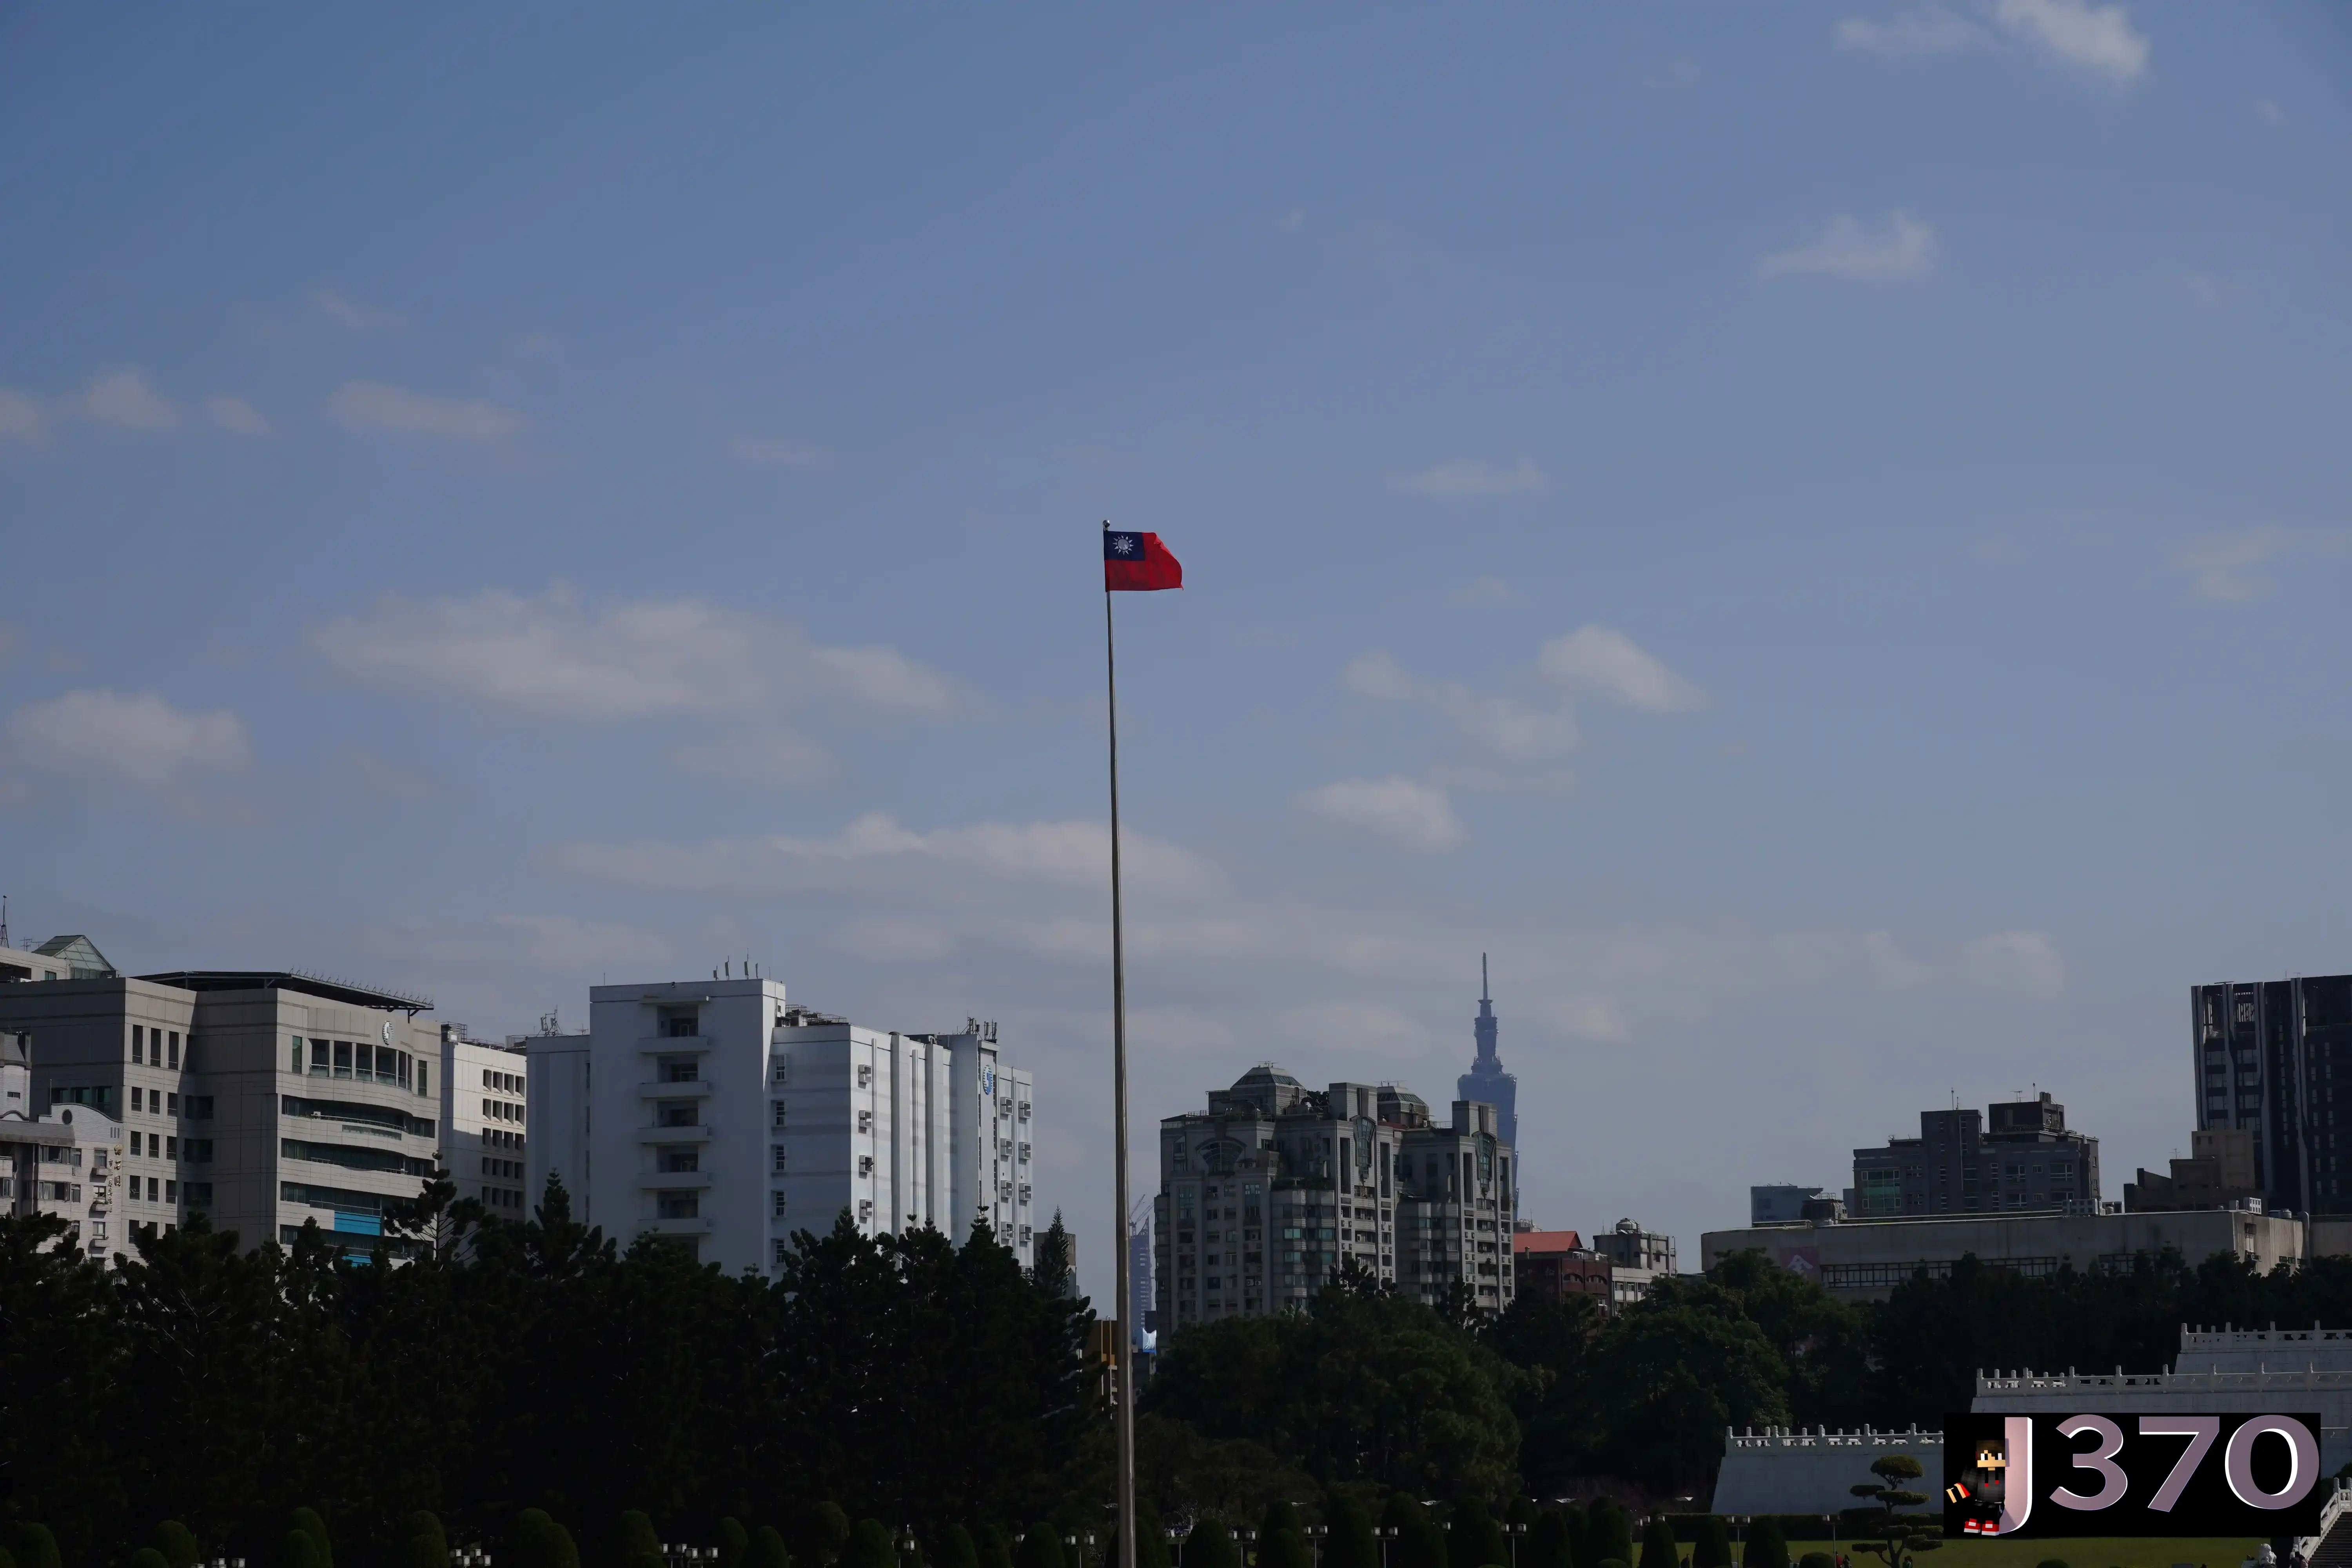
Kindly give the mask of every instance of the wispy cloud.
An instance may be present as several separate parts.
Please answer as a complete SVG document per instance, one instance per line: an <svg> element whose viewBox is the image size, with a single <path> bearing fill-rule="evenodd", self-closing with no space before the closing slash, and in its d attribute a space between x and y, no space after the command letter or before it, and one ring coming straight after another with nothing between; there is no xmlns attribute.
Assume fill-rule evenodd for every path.
<svg viewBox="0 0 2352 1568"><path fill-rule="evenodd" d="M345 383L331 398L328 410L336 422L352 433L412 439L444 440L483 447L501 447L528 431L532 425L525 415L485 400L431 396L379 382L355 380Z"/></svg>
<svg viewBox="0 0 2352 1568"><path fill-rule="evenodd" d="M1504 696L1479 693L1460 683L1427 680L1413 676L1384 652L1362 654L1347 667L1344 683L1356 694L1379 700L1409 703L1439 713L1467 736L1503 758L1517 761L1541 760L1566 752L1576 745L1579 734L1573 714L1563 709L1538 708Z"/></svg>
<svg viewBox="0 0 2352 1568"><path fill-rule="evenodd" d="M1832 30L1837 47L1889 57L1909 57L1948 53L1987 41L1983 29L1940 5L1924 5L1906 8L1886 17L1850 16L1839 20Z"/></svg>
<svg viewBox="0 0 2352 1568"><path fill-rule="evenodd" d="M312 300L320 312L345 329L361 333L397 332L405 330L408 319L396 311L353 302L331 289L321 289L314 292Z"/></svg>
<svg viewBox="0 0 2352 1568"><path fill-rule="evenodd" d="M1569 687L1599 691L1626 705L1655 712L1690 711L1706 706L1706 693L1622 634L1605 626L1589 625L1542 647L1538 667L1546 677Z"/></svg>
<svg viewBox="0 0 2352 1568"><path fill-rule="evenodd" d="M1478 460L1452 461L1414 472L1391 475L1388 482L1392 489L1444 500L1532 493L1547 489L1548 480L1528 458L1522 458L1516 466L1507 468Z"/></svg>
<svg viewBox="0 0 2352 1568"><path fill-rule="evenodd" d="M2133 26L2126 8L2120 4L2093 5L2084 0L1996 0L1993 15L1998 26L2052 60L2122 84L2144 75L2151 51L2150 39Z"/></svg>
<svg viewBox="0 0 2352 1568"><path fill-rule="evenodd" d="M25 446L38 446L46 443L50 434L50 417L39 398L14 388L0 387L0 440L13 441Z"/></svg>
<svg viewBox="0 0 2352 1568"><path fill-rule="evenodd" d="M1454 847L1466 837L1444 791L1400 776L1383 778L1343 780L1299 795L1297 803L1314 815L1410 849L1424 851Z"/></svg>
<svg viewBox="0 0 2352 1568"><path fill-rule="evenodd" d="M2176 568L2189 574L2198 596L2222 603L2244 603L2263 595L2272 584L2258 571L2285 552L2295 541L2286 530L2269 526L2205 536L2181 548L2173 558Z"/></svg>
<svg viewBox="0 0 2352 1568"><path fill-rule="evenodd" d="M187 816L216 816L225 803L208 793L207 785L251 771L253 752L246 725L232 710L193 712L180 710L152 693L126 696L104 689L85 689L17 710L6 727L14 764L39 773L130 789Z"/></svg>
<svg viewBox="0 0 2352 1568"><path fill-rule="evenodd" d="M204 420L212 428L231 435L256 437L270 434L271 423L251 404L243 398L225 394L215 394L205 396L199 406Z"/></svg>
<svg viewBox="0 0 2352 1568"><path fill-rule="evenodd" d="M1445 604L1451 608L1465 608L1486 605L1495 605L1511 602L1518 597L1517 592L1500 578L1486 574L1467 584L1449 591L1445 596Z"/></svg>
<svg viewBox="0 0 2352 1568"><path fill-rule="evenodd" d="M743 777L797 783L823 775L830 763L824 750L783 721L802 707L822 702L877 714L940 718L956 708L955 690L946 679L888 647L815 644L798 626L691 599L624 602L590 607L561 584L535 598L492 590L469 598L419 603L394 595L319 626L310 645L346 673L397 686L448 695L541 720L597 722L702 716L749 721L706 744L679 746L674 755L686 765Z"/></svg>
<svg viewBox="0 0 2352 1568"><path fill-rule="evenodd" d="M826 467L832 460L832 453L813 444L783 437L738 435L728 443L729 454L738 461L752 466L807 469Z"/></svg>
<svg viewBox="0 0 2352 1568"><path fill-rule="evenodd" d="M121 367L95 374L80 391L48 397L19 389L0 388L0 438L28 446L45 445L57 426L80 424L115 434L170 436L196 426L231 436L255 436L268 433L268 419L247 399L225 393L209 394L192 407L157 389L142 368Z"/></svg>
<svg viewBox="0 0 2352 1568"><path fill-rule="evenodd" d="M2175 274L2169 281L2173 292L2200 311L2216 312L2230 309L2246 299L2250 292L2246 286L2210 273L2190 271Z"/></svg>
<svg viewBox="0 0 2352 1568"><path fill-rule="evenodd" d="M1758 274L1764 281L1796 277L1815 277L1876 285L1918 281L1934 276L1938 268L1939 244L1933 227L1898 210L1874 229L1843 214L1831 220L1818 237L1808 245L1767 256L1759 262Z"/></svg>

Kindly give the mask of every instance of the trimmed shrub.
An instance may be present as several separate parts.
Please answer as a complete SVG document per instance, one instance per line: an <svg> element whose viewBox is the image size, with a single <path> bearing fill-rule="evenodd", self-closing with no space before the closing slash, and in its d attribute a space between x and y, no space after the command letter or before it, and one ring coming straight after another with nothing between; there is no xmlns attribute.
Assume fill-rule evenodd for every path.
<svg viewBox="0 0 2352 1568"><path fill-rule="evenodd" d="M1522 1568L1574 1568L1568 1521L1559 1511L1538 1512L1530 1524L1521 1555Z"/></svg>
<svg viewBox="0 0 2352 1568"><path fill-rule="evenodd" d="M782 1534L772 1526L763 1524L751 1533L744 1568L792 1568L792 1560Z"/></svg>
<svg viewBox="0 0 2352 1568"><path fill-rule="evenodd" d="M858 1521L853 1528L840 1559L841 1568L897 1568L897 1552L889 1531L881 1522L869 1517Z"/></svg>
<svg viewBox="0 0 2352 1568"><path fill-rule="evenodd" d="M1015 1557L1015 1568L1066 1568L1066 1560L1057 1528L1049 1521L1040 1521L1031 1524L1023 1535Z"/></svg>
<svg viewBox="0 0 2352 1568"><path fill-rule="evenodd" d="M285 1531L279 1542L277 1568L326 1568L314 1538L309 1531L299 1529Z"/></svg>
<svg viewBox="0 0 2352 1568"><path fill-rule="evenodd" d="M1693 1548L1690 1558L1692 1568L1732 1568L1733 1559L1728 1531L1722 1517L1708 1513L1696 1521L1693 1538Z"/></svg>
<svg viewBox="0 0 2352 1568"><path fill-rule="evenodd" d="M166 1520L156 1526L151 1535L150 1544L162 1555L168 1568L196 1568L203 1559L202 1548L194 1533L186 1525L176 1520Z"/></svg>
<svg viewBox="0 0 2352 1568"><path fill-rule="evenodd" d="M1450 1560L1467 1568L1484 1568L1487 1565L1507 1564L1510 1560L1509 1544L1483 1499L1474 1496L1457 1500L1453 1508L1446 1550Z"/></svg>
<svg viewBox="0 0 2352 1568"><path fill-rule="evenodd" d="M1790 1568L1790 1560L1785 1538L1778 1521L1769 1515L1756 1518L1748 1530L1743 1555L1744 1568Z"/></svg>
<svg viewBox="0 0 2352 1568"><path fill-rule="evenodd" d="M333 1568L334 1558L332 1542L324 1521L318 1511L309 1507L298 1507L292 1510L289 1520L289 1528L301 1531L310 1535L316 1545L320 1568Z"/></svg>
<svg viewBox="0 0 2352 1568"><path fill-rule="evenodd" d="M1643 1527L1641 1548L1640 1568L1680 1568L1680 1552L1671 1521L1661 1515L1653 1515Z"/></svg>
<svg viewBox="0 0 2352 1568"><path fill-rule="evenodd" d="M721 1518L717 1527L719 1568L742 1568L749 1552L751 1542L750 1532L740 1520L730 1515Z"/></svg>
<svg viewBox="0 0 2352 1568"><path fill-rule="evenodd" d="M934 1551L935 1568L981 1568L978 1549L971 1533L961 1524L951 1524L940 1533Z"/></svg>
<svg viewBox="0 0 2352 1568"><path fill-rule="evenodd" d="M1255 1568L1313 1568L1313 1556L1295 1508L1287 1500L1277 1500L1269 1503L1260 1522Z"/></svg>
<svg viewBox="0 0 2352 1568"><path fill-rule="evenodd" d="M1633 1557L1633 1523L1625 1510L1611 1499L1597 1499L1591 1508L1591 1551L1595 1563L1612 1560L1622 1564L1630 1564ZM1579 1557L1579 1568L1585 1568L1585 1559Z"/></svg>
<svg viewBox="0 0 2352 1568"><path fill-rule="evenodd" d="M1381 1568L1381 1555L1370 1516L1363 1503L1351 1493L1335 1492L1327 1495L1321 1507L1322 1521L1328 1531L1321 1553L1323 1568Z"/></svg>
<svg viewBox="0 0 2352 1568"><path fill-rule="evenodd" d="M1800 1561L1799 1568L1836 1568L1835 1559L1832 1553L1817 1552L1811 1552L1804 1554Z"/></svg>
<svg viewBox="0 0 2352 1568"><path fill-rule="evenodd" d="M1185 1543L1182 1553L1184 1568L1241 1568L1239 1552L1231 1532L1222 1521L1212 1516L1198 1520Z"/></svg>
<svg viewBox="0 0 2352 1568"><path fill-rule="evenodd" d="M984 1527L977 1542L982 1556L982 1568L1013 1568L1013 1544L1003 1529L996 1524L990 1524Z"/></svg>
<svg viewBox="0 0 2352 1568"><path fill-rule="evenodd" d="M128 1560L128 1568L168 1568L167 1561L163 1552L151 1545L134 1551Z"/></svg>
<svg viewBox="0 0 2352 1568"><path fill-rule="evenodd" d="M7 1523L5 1544L16 1568L62 1568L61 1556L53 1534L46 1525L26 1520Z"/></svg>

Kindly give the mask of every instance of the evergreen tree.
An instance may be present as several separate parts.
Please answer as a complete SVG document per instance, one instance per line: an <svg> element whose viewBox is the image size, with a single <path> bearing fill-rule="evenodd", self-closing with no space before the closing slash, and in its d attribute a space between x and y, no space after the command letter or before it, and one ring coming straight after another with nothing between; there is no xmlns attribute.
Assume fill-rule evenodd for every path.
<svg viewBox="0 0 2352 1568"><path fill-rule="evenodd" d="M1778 1519L1769 1515L1757 1517L1748 1530L1743 1558L1743 1568L1790 1568L1787 1542Z"/></svg>
<svg viewBox="0 0 2352 1568"><path fill-rule="evenodd" d="M803 1509L796 1520L796 1536L790 1542L792 1558L804 1568L829 1568L837 1562L849 1539L852 1528L845 1511L835 1503L826 1500Z"/></svg>
<svg viewBox="0 0 2352 1568"><path fill-rule="evenodd" d="M13 1554L4 1546L0 1546L0 1568L16 1568L16 1561Z"/></svg>
<svg viewBox="0 0 2352 1568"><path fill-rule="evenodd" d="M1596 1562L1612 1560L1630 1566L1633 1558L1633 1521L1624 1509L1612 1499L1602 1498L1595 1500L1591 1509L1591 1551Z"/></svg>
<svg viewBox="0 0 2352 1568"><path fill-rule="evenodd" d="M1940 1547L1940 1527L1923 1513L1906 1514L1899 1510L1918 1509L1928 1500L1926 1494L1908 1489L1906 1483L1924 1476L1922 1462L1910 1455L1896 1453L1883 1457L1869 1467L1878 1481L1853 1486L1852 1494L1875 1502L1880 1510L1864 1526L1876 1539L1857 1539L1854 1549L1879 1556L1891 1568L1904 1568L1916 1553Z"/></svg>
<svg viewBox="0 0 2352 1568"><path fill-rule="evenodd" d="M898 1568L897 1554L889 1531L877 1520L865 1517L854 1526L840 1560L840 1568Z"/></svg>
<svg viewBox="0 0 2352 1568"><path fill-rule="evenodd" d="M322 1516L313 1508L303 1506L292 1510L289 1522L290 1528L303 1531L311 1538L316 1547L320 1568L333 1568L333 1551L331 1540Z"/></svg>
<svg viewBox="0 0 2352 1568"><path fill-rule="evenodd" d="M1196 1521L1185 1542L1181 1556L1182 1568L1242 1568L1240 1554L1232 1532L1222 1521L1213 1515L1203 1517Z"/></svg>
<svg viewBox="0 0 2352 1568"><path fill-rule="evenodd" d="M1323 1568L1381 1568L1381 1555L1370 1516L1361 1500L1350 1492L1328 1492L1322 1505L1322 1517L1328 1531L1321 1554Z"/></svg>
<svg viewBox="0 0 2352 1568"><path fill-rule="evenodd" d="M1710 1513L1700 1517L1696 1529L1690 1558L1691 1568L1732 1568L1733 1559L1728 1531L1721 1516Z"/></svg>
<svg viewBox="0 0 2352 1568"><path fill-rule="evenodd" d="M195 1568L203 1560L202 1549L194 1534L183 1523L175 1520L166 1520L158 1524L152 1533L150 1542L163 1557L168 1568Z"/></svg>
<svg viewBox="0 0 2352 1568"><path fill-rule="evenodd" d="M782 1535L774 1527L763 1524L752 1532L746 1556L746 1568L792 1568L792 1561Z"/></svg>
<svg viewBox="0 0 2352 1568"><path fill-rule="evenodd" d="M522 1510L517 1516L509 1534L510 1568L581 1568L576 1542L566 1527L556 1521L543 1510L533 1508Z"/></svg>
<svg viewBox="0 0 2352 1568"><path fill-rule="evenodd" d="M1034 1247L1034 1264L1031 1278L1038 1289L1049 1297L1057 1299L1076 1295L1074 1274L1075 1247L1058 1207L1049 1226L1036 1237Z"/></svg>
<svg viewBox="0 0 2352 1568"><path fill-rule="evenodd" d="M1381 1526L1396 1532L1390 1548L1390 1568L1448 1568L1444 1534L1418 1500L1402 1490L1391 1494L1382 1509Z"/></svg>
<svg viewBox="0 0 2352 1568"><path fill-rule="evenodd" d="M979 1542L982 1559L982 1568L1014 1568L1013 1544L1003 1526L992 1523L983 1528Z"/></svg>
<svg viewBox="0 0 2352 1568"><path fill-rule="evenodd" d="M1596 1568L1600 1557L1593 1534L1591 1510L1572 1504L1561 1509L1560 1515L1568 1536L1570 1563L1576 1568Z"/></svg>
<svg viewBox="0 0 2352 1568"><path fill-rule="evenodd" d="M627 1510L617 1515L611 1535L614 1560L619 1568L666 1568L660 1537L649 1515L639 1510Z"/></svg>
<svg viewBox="0 0 2352 1568"><path fill-rule="evenodd" d="M55 1537L46 1524L28 1521L16 1521L6 1524L6 1546L17 1568L62 1568L61 1557Z"/></svg>
<svg viewBox="0 0 2352 1568"><path fill-rule="evenodd" d="M128 1559L128 1568L168 1568L167 1561L163 1552L152 1546L144 1546L134 1551Z"/></svg>
<svg viewBox="0 0 2352 1568"><path fill-rule="evenodd" d="M720 1518L718 1527L719 1568L744 1568L751 1546L751 1534L740 1520L732 1515Z"/></svg>
<svg viewBox="0 0 2352 1568"><path fill-rule="evenodd" d="M1522 1568L1574 1568L1568 1521L1561 1511L1546 1510L1538 1512L1530 1526L1522 1550L1521 1560Z"/></svg>
<svg viewBox="0 0 2352 1568"><path fill-rule="evenodd" d="M1461 1568L1507 1568L1511 1559L1507 1542L1482 1498L1473 1495L1455 1500L1447 1541L1448 1559Z"/></svg>
<svg viewBox="0 0 2352 1568"><path fill-rule="evenodd" d="M1639 1568L1680 1568L1681 1556L1671 1521L1663 1514L1652 1514L1645 1523L1643 1531Z"/></svg>
<svg viewBox="0 0 2352 1568"><path fill-rule="evenodd" d="M1256 1568L1313 1568L1314 1557L1295 1508L1288 1501L1277 1499L1268 1504L1260 1522L1256 1553Z"/></svg>
<svg viewBox="0 0 2352 1568"><path fill-rule="evenodd" d="M978 1549L971 1533L962 1524L950 1524L939 1535L934 1555L935 1568L981 1568Z"/></svg>
<svg viewBox="0 0 2352 1568"><path fill-rule="evenodd" d="M1022 1537L1015 1559L1015 1568L1065 1568L1066 1559L1062 1542L1056 1527L1050 1521L1040 1521L1031 1524Z"/></svg>
<svg viewBox="0 0 2352 1568"><path fill-rule="evenodd" d="M285 1531L279 1542L277 1568L326 1568L315 1539L309 1531L295 1529Z"/></svg>

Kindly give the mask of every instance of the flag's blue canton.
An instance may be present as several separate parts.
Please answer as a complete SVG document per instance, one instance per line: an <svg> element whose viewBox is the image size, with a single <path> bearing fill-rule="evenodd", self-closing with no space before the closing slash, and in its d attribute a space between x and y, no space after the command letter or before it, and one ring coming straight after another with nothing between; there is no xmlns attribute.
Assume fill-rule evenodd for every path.
<svg viewBox="0 0 2352 1568"><path fill-rule="evenodd" d="M1105 560L1125 560L1140 559L1142 552L1141 537L1137 533L1108 532L1104 535Z"/></svg>

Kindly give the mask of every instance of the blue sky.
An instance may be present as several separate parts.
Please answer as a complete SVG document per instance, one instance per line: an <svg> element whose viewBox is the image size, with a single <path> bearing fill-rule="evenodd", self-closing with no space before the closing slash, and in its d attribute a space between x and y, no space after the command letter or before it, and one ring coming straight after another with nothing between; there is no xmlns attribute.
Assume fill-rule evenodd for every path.
<svg viewBox="0 0 2352 1568"><path fill-rule="evenodd" d="M1846 1182L1849 1153L1935 1106L2042 1086L2104 1142L2107 1192L2187 1143L2189 984L2352 966L2336 868L2347 853L2347 216L2352 26L2339 10L1958 0L1949 5L1317 10L141 12L16 6L0 16L0 871L18 937L86 930L128 968L291 964L424 991L483 1034L583 1016L588 984L695 973L748 951L809 1003L901 1029L992 1016L1041 1078L1048 1197L1106 1236L1108 975L1097 523L1156 529L1186 563L1186 592L1121 599L1136 1103L1146 1125L1269 1057L1309 1080L1398 1078L1439 1100L1468 1060L1479 952L1492 952L1506 1060L1521 1076L1529 1212L1576 1227L1633 1215L1683 1239L1742 1218L1751 1181Z"/></svg>

